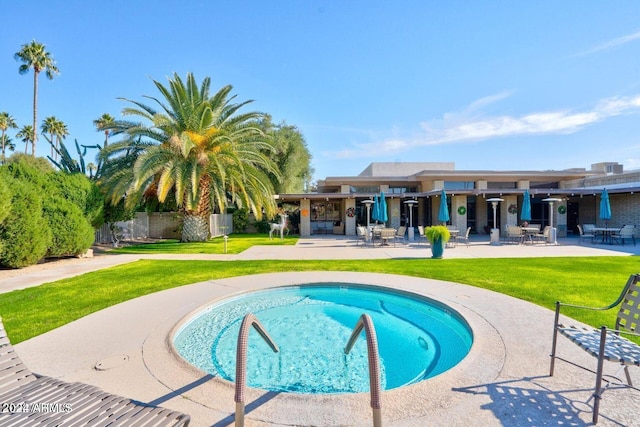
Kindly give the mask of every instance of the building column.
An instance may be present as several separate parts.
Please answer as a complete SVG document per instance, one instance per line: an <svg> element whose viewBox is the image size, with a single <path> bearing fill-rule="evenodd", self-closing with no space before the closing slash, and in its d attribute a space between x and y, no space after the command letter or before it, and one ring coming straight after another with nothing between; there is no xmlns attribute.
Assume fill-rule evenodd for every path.
<svg viewBox="0 0 640 427"><path fill-rule="evenodd" d="M300 237L310 237L311 233L310 216L310 199L302 199L300 202L300 225L299 223L300 231Z"/></svg>
<svg viewBox="0 0 640 427"><path fill-rule="evenodd" d="M467 225L467 195L461 195L452 197L451 208L452 212L450 212L451 221L453 226L457 228L461 232L466 231ZM464 214L459 214L458 210L462 207L464 208Z"/></svg>
<svg viewBox="0 0 640 427"><path fill-rule="evenodd" d="M347 214L345 214L345 235L350 236L356 235L356 221L355 212L356 202L355 198L349 198L345 200L345 212L354 212L354 216L351 217Z"/></svg>

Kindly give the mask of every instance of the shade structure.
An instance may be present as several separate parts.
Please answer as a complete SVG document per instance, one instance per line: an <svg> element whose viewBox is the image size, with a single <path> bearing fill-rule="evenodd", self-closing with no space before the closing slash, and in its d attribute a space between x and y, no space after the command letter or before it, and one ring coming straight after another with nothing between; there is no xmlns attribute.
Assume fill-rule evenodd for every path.
<svg viewBox="0 0 640 427"><path fill-rule="evenodd" d="M374 201L373 203L371 215L371 219L376 222L380 221L379 220L379 206L380 204L378 195L376 194L374 197Z"/></svg>
<svg viewBox="0 0 640 427"><path fill-rule="evenodd" d="M523 202L520 216L522 221L531 221L531 206L530 195L528 190L525 190L525 192L523 196Z"/></svg>
<svg viewBox="0 0 640 427"><path fill-rule="evenodd" d="M439 207L438 217L438 221L443 223L447 223L450 219L449 211L448 209L447 202L447 198L445 190L443 189L441 193L440 208Z"/></svg>
<svg viewBox="0 0 640 427"><path fill-rule="evenodd" d="M378 216L378 220L383 223L386 223L388 219L387 208L385 196L384 192L381 192L380 197L379 209Z"/></svg>
<svg viewBox="0 0 640 427"><path fill-rule="evenodd" d="M611 218L612 214L611 210L609 196L606 187L601 194L600 209L600 213L599 215L600 219L607 221Z"/></svg>

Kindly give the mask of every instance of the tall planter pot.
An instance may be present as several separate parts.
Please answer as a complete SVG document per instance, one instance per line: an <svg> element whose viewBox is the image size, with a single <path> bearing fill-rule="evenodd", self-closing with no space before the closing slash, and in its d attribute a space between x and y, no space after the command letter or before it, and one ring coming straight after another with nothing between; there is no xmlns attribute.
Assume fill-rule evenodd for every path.
<svg viewBox="0 0 640 427"><path fill-rule="evenodd" d="M444 249L445 247L445 243L443 239L441 238L437 238L431 243L432 258L436 259L440 259L443 258Z"/></svg>

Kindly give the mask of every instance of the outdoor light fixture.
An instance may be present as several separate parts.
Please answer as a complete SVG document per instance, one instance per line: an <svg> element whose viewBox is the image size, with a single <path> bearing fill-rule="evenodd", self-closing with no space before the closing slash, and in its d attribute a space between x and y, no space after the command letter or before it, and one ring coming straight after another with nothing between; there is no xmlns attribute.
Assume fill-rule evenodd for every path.
<svg viewBox="0 0 640 427"><path fill-rule="evenodd" d="M410 218L409 226L408 231L408 240L410 241L414 241L414 229L412 223L412 214L413 206L419 202L416 200L411 199L404 202L409 208Z"/></svg>
<svg viewBox="0 0 640 427"><path fill-rule="evenodd" d="M500 243L499 238L500 240L500 235L499 230L496 226L496 215L497 207L498 203L504 200L501 198L490 198L486 201L492 203L493 211L493 229L491 229L490 244L493 245L499 245Z"/></svg>
<svg viewBox="0 0 640 427"><path fill-rule="evenodd" d="M553 206L554 202L559 202L563 199L549 197L542 200L544 202L549 202L549 214L550 232L548 238L548 242L552 244L557 245L557 232L553 225L553 213L554 215Z"/></svg>
<svg viewBox="0 0 640 427"><path fill-rule="evenodd" d="M361 203L364 204L365 204L367 209L367 230L369 230L370 222L370 212L371 206L374 202L375 201L368 199L370 200L365 200Z"/></svg>

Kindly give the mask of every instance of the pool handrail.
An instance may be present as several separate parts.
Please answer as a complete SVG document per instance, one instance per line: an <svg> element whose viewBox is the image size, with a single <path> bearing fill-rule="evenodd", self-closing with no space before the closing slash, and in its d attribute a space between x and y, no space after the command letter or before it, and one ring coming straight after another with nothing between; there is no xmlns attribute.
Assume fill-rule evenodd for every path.
<svg viewBox="0 0 640 427"><path fill-rule="evenodd" d="M373 427L382 427L381 412L381 395L380 372L377 337L374 325L370 316L366 313L361 315L355 326L346 346L344 352L348 355L364 327L367 346L369 373L371 404L373 415Z"/></svg>
<svg viewBox="0 0 640 427"><path fill-rule="evenodd" d="M244 403L245 399L246 379L247 351L249 333L252 325L254 328L275 353L279 352L279 348L253 313L249 313L244 316L239 332L237 344L236 367L235 392L234 399L236 403L235 427L244 427L244 422L245 408Z"/></svg>

